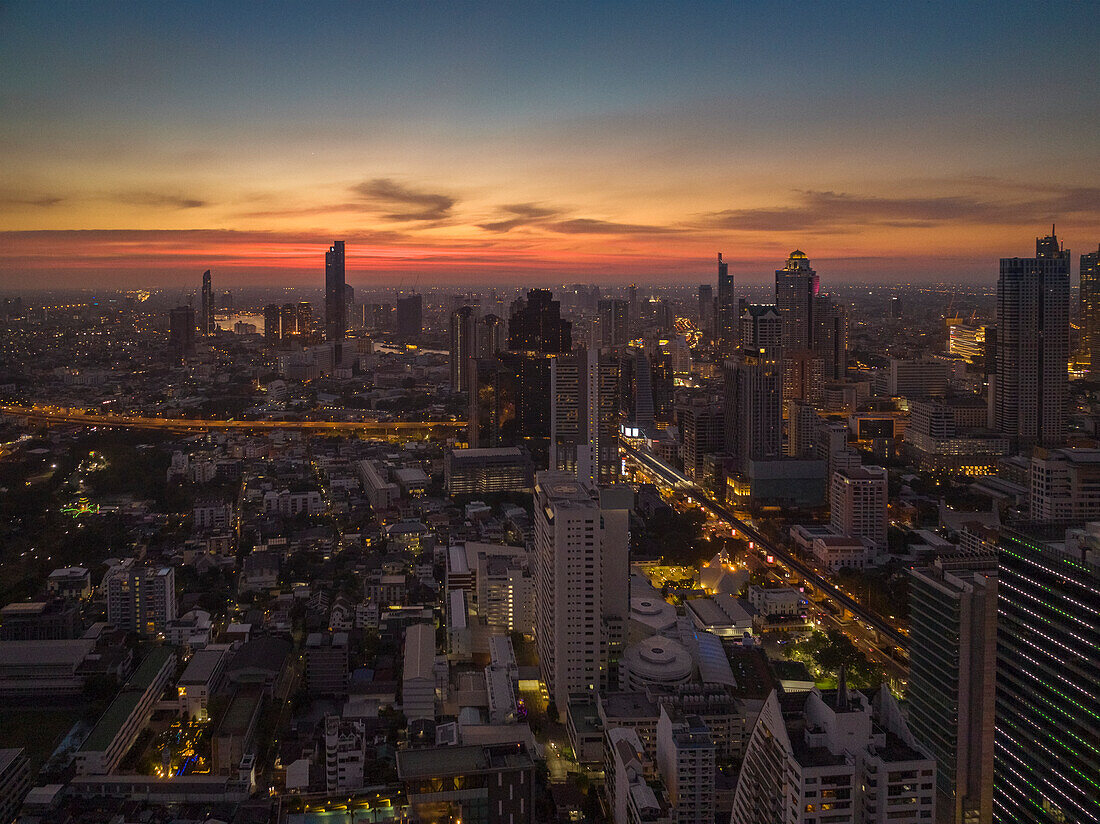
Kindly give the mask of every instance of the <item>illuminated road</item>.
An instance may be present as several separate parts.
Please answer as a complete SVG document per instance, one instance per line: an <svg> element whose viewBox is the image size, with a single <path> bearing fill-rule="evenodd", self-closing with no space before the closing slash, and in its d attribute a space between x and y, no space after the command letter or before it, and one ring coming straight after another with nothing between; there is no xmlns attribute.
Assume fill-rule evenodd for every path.
<svg viewBox="0 0 1100 824"><path fill-rule="evenodd" d="M332 421L231 420L215 419L165 418L130 415L94 414L84 410L55 407L31 407L0 405L0 414L48 425L82 425L99 427L187 432L217 430L231 430L262 433L277 430L295 430L305 434L328 435L351 435L391 441L432 440L444 440L461 435L468 425L465 421L416 422Z"/></svg>
<svg viewBox="0 0 1100 824"><path fill-rule="evenodd" d="M907 648L908 638L876 614L865 609L859 602L839 589L811 567L784 549L774 544L752 526L736 516L730 508L716 501L698 486L692 485L683 475L654 456L623 443L626 453L648 470L653 477L674 491L688 494L703 507L744 534L758 546L779 559L787 566L796 571L807 581L853 613L857 618L903 649Z"/></svg>

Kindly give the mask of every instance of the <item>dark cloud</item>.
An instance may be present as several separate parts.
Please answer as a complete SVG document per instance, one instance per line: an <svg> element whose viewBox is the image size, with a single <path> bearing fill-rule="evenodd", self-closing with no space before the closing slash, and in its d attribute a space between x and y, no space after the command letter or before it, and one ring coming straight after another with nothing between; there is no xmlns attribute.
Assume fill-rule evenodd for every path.
<svg viewBox="0 0 1100 824"><path fill-rule="evenodd" d="M28 207L48 208L59 204L65 201L65 197L49 195L31 195L19 193L0 193L0 210L17 209Z"/></svg>
<svg viewBox="0 0 1100 824"><path fill-rule="evenodd" d="M386 220L399 221L431 221L440 220L450 216L450 212L456 201L453 197L447 195L415 191L387 178L378 178L355 185L351 188L354 193L391 211L383 216Z"/></svg>
<svg viewBox="0 0 1100 824"><path fill-rule="evenodd" d="M551 224L549 228L556 232L566 234L661 234L679 231L675 228L650 225L619 223L601 220L585 218L578 218Z"/></svg>
<svg viewBox="0 0 1100 824"><path fill-rule="evenodd" d="M103 196L107 199L129 205L171 209L189 209L203 207L209 205L207 201L177 194L145 191L125 191L112 193Z"/></svg>
<svg viewBox="0 0 1100 824"><path fill-rule="evenodd" d="M1017 225L1056 220L1060 217L1083 214L1100 214L1100 188L1071 187L1063 189L1043 189L1046 196L1013 201L993 201L969 195L895 198L856 195L829 191L802 191L798 193L798 203L792 206L729 210L712 213L704 217L706 225L725 229L786 232L808 230L823 233L846 233L862 226L882 226L900 228L935 228L951 222L959 222L991 225Z"/></svg>
<svg viewBox="0 0 1100 824"><path fill-rule="evenodd" d="M516 227L541 223L550 218L555 217L561 214L560 210L540 206L533 203L508 204L499 208L501 212L509 216L502 220L483 224L479 224L479 228L494 232L506 232Z"/></svg>

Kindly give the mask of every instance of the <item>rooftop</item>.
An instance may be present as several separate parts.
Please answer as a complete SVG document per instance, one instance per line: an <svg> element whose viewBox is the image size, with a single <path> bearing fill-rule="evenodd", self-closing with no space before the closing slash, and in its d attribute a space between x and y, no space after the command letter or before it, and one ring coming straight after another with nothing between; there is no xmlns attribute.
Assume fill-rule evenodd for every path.
<svg viewBox="0 0 1100 824"><path fill-rule="evenodd" d="M434 778L443 775L468 775L473 773L503 770L533 769L534 762L524 742L495 745L449 746L400 750L397 754L397 765L400 778L405 781L423 778Z"/></svg>

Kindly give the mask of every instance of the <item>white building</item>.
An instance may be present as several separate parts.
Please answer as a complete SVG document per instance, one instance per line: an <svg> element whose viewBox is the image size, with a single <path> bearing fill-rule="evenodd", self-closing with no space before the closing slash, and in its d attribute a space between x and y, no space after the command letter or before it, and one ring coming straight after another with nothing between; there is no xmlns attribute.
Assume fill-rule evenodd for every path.
<svg viewBox="0 0 1100 824"><path fill-rule="evenodd" d="M208 709L210 696L221 686L230 645L220 644L206 647L193 655L177 682L177 689L180 714L185 718L193 718L204 721L209 719Z"/></svg>
<svg viewBox="0 0 1100 824"><path fill-rule="evenodd" d="M699 716L686 715L663 705L657 727L656 763L668 791L674 824L709 824L715 820L715 773L716 747L708 727Z"/></svg>
<svg viewBox="0 0 1100 824"><path fill-rule="evenodd" d="M838 534L853 537L864 537L870 539L879 550L887 549L887 516L888 494L887 472L884 468L875 466L833 472L830 489L831 526Z"/></svg>
<svg viewBox="0 0 1100 824"><path fill-rule="evenodd" d="M222 529L227 529L231 526L233 518L233 507L228 502L210 499L197 501L193 508L193 516L195 530Z"/></svg>
<svg viewBox="0 0 1100 824"><path fill-rule="evenodd" d="M316 515L324 513L326 508L325 502L320 492L315 490L293 493L287 490L279 492L271 491L265 493L263 497L263 505L265 514L277 514L283 517L294 517L301 514Z"/></svg>
<svg viewBox="0 0 1100 824"><path fill-rule="evenodd" d="M342 792L354 792L363 788L364 784L366 753L366 736L362 721L342 720L339 716L325 715L325 761L326 789L328 793Z"/></svg>
<svg viewBox="0 0 1100 824"><path fill-rule="evenodd" d="M558 708L566 708L570 694L596 691L609 680L609 663L621 648L629 609L628 532L632 492L615 486L594 490L579 483L572 474L560 472L540 472L536 479L535 536L536 585L535 589L536 631L542 675Z"/></svg>
<svg viewBox="0 0 1100 824"><path fill-rule="evenodd" d="M107 594L108 622L124 631L138 633L145 636L154 636L166 633L169 623L175 620L177 613L174 572L171 567L154 568L135 565L134 559L130 558L108 570L101 585Z"/></svg>
<svg viewBox="0 0 1100 824"><path fill-rule="evenodd" d="M842 676L838 690L822 693L816 689L779 698L774 691L765 703L749 740L734 796L731 824L795 824L827 822L838 824L926 824L934 819L936 761L915 741L902 718L898 705L884 685L872 705L862 693L848 691Z"/></svg>
<svg viewBox="0 0 1100 824"><path fill-rule="evenodd" d="M1030 518L1037 521L1068 522L1082 523L1100 518L1100 449L1039 449L1033 451L1030 467Z"/></svg>
<svg viewBox="0 0 1100 824"><path fill-rule="evenodd" d="M357 465L358 475L370 505L376 511L389 509L395 506L400 499L400 490L397 484L388 480L388 471L380 469L372 460L360 460Z"/></svg>
<svg viewBox="0 0 1100 824"><path fill-rule="evenodd" d="M671 812L663 789L650 783L656 772L636 732L628 727L612 727L606 732L606 789L612 812L613 824L672 824Z"/></svg>

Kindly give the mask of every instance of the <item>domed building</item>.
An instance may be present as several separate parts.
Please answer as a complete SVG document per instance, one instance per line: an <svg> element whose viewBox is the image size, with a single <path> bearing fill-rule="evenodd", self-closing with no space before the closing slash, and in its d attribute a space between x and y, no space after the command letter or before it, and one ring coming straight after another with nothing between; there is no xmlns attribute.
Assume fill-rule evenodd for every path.
<svg viewBox="0 0 1100 824"><path fill-rule="evenodd" d="M620 664L621 680L626 691L641 691L650 686L673 686L687 682L691 677L694 666L690 652L678 642L659 636L654 636L625 648Z"/></svg>
<svg viewBox="0 0 1100 824"><path fill-rule="evenodd" d="M670 635L675 638L677 613L675 607L664 600L657 593L655 598L652 594L631 597L627 639L627 643L632 644L656 635Z"/></svg>

